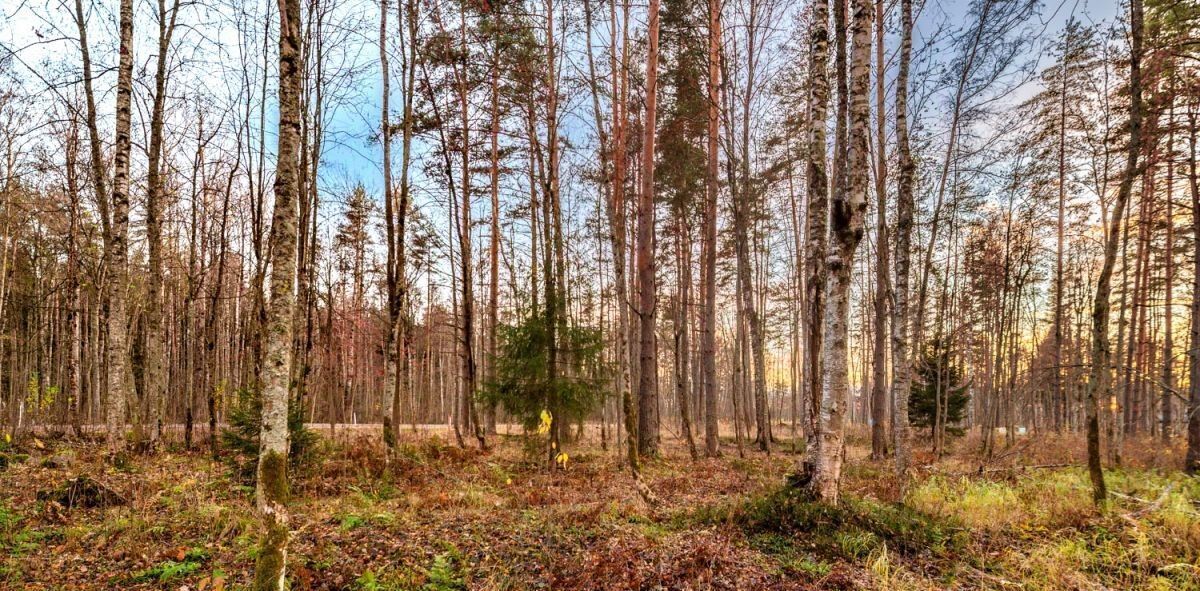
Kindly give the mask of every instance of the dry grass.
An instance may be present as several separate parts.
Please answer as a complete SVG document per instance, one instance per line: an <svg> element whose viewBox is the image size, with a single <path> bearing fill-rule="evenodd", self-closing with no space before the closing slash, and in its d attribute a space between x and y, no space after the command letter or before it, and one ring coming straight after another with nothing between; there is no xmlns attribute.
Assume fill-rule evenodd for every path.
<svg viewBox="0 0 1200 591"><path fill-rule="evenodd" d="M407 434L390 462L371 431L345 429L294 489L290 570L293 589L675 589L1200 589L1200 483L1159 467L1159 459L1136 441L1127 446L1127 469L1108 473L1116 500L1102 513L1091 505L1084 471L1072 467L1020 470L1020 466L1069 463L1082 444L1069 437L1019 444L997 461L982 462L971 439L957 442L951 456L937 462L921 451L917 479L900 507L890 463L866 460L862 433L853 434L844 481L849 501L833 513L779 489L795 458L787 453L737 455L731 445L723 458L690 462L684 449L669 442L664 457L646 464L645 478L665 504L654 512L639 499L615 449L601 450L594 441L573 446L568 469L550 473L528 457L519 437L500 438L491 452L458 448L436 433ZM255 555L257 525L252 510L253 490L232 477L226 465L180 450L133 458L119 470L104 463L96 444L47 441L0 476L0 589L236 589L248 582ZM37 500L37 494L77 474L88 474L129 500L121 507L64 510Z"/></svg>

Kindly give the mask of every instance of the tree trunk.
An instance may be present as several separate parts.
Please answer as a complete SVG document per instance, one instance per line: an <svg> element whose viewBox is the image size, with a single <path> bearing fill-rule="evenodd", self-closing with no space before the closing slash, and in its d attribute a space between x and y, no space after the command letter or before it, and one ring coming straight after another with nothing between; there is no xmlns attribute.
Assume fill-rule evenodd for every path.
<svg viewBox="0 0 1200 591"><path fill-rule="evenodd" d="M656 275L654 223L655 213L654 177L656 124L659 14L660 0L650 0L649 8L648 43L645 90L645 115L643 121L642 163L641 185L638 204L637 245L638 250L637 263L639 287L639 310L640 331L638 397L639 404L638 429L638 450L640 455L650 457L658 455L659 426L658 421L656 308Z"/></svg>
<svg viewBox="0 0 1200 591"><path fill-rule="evenodd" d="M1190 333L1189 366L1189 396L1187 430L1187 449L1185 463L1185 471L1193 475L1200 472L1200 321L1200 252L1200 240L1193 240L1193 286L1191 306L1192 319ZM1189 127L1189 180L1192 210L1192 228L1194 236L1200 236L1200 176L1197 169L1197 114L1194 107L1190 107L1188 115Z"/></svg>
<svg viewBox="0 0 1200 591"><path fill-rule="evenodd" d="M890 295L888 278L889 262L889 248L886 215L887 210L886 199L887 156L886 146L884 77L886 72L886 65L884 61L884 2L880 0L875 5L875 45L877 73L875 79L876 105L875 188L877 207L875 290L873 306L874 320L872 363L871 427L872 437L872 459L883 459L887 452L887 435L886 428L888 393L886 358L887 338L887 304Z"/></svg>
<svg viewBox="0 0 1200 591"><path fill-rule="evenodd" d="M411 150L413 134L414 114L413 102L416 88L416 73L418 49L417 28L417 0L407 0L403 3L397 2L397 18L406 28L408 36L400 35L401 41L407 44L402 63L403 74L402 78L403 94L401 160L399 199L396 205L395 247L396 308L396 323L394 327L396 346L393 351L397 375L395 384L391 392L391 421L394 429L399 427L402 417L401 401L409 399L405 394L411 391L409 357L411 333L408 320L408 292L406 237L407 215L409 207ZM413 403L409 411L412 422L415 428L417 409Z"/></svg>
<svg viewBox="0 0 1200 591"><path fill-rule="evenodd" d="M1058 399L1063 398L1062 375L1063 312L1063 286L1064 228L1066 192L1066 121L1067 71L1071 37L1069 28L1060 66L1061 86L1059 90L1058 147L1058 191L1056 237L1056 250L1053 313L1053 345L1052 392L1051 396L1056 408ZM1061 430L1061 424L1056 414L1054 423L1056 432Z"/></svg>
<svg viewBox="0 0 1200 591"><path fill-rule="evenodd" d="M746 8L748 21L746 27L746 81L741 103L742 110L740 180L740 188L733 203L736 266L741 282L739 293L742 302L741 306L748 325L749 351L752 363L744 367L753 374L744 380L746 388L752 388L755 427L756 431L755 444L761 451L769 451L771 438L766 390L764 343L763 332L755 300L755 287L750 249L753 242L751 217L754 213L758 197L751 181L750 146L751 141L750 134L758 46L757 42L759 5L755 0L751 0Z"/></svg>
<svg viewBox="0 0 1200 591"><path fill-rule="evenodd" d="M1127 163L1112 210L1112 217L1106 230L1103 261L1097 284L1092 313L1092 364L1085 406L1089 474L1093 485L1093 499L1099 506L1107 500L1107 492L1101 462L1098 400L1109 398L1111 388L1111 350L1108 335L1111 281L1122 218L1131 194L1133 182L1138 172L1138 159L1141 148L1142 96L1140 64L1142 48L1142 0L1130 0L1131 51L1130 56L1130 134L1127 150Z"/></svg>
<svg viewBox="0 0 1200 591"><path fill-rule="evenodd" d="M291 378L296 261L297 202L301 197L297 167L301 116L299 98L303 66L300 51L300 0L280 0L279 57L279 122L274 209L270 239L271 274L270 279L270 298L267 311L267 349L261 382L262 423L257 474L256 506L263 523L263 532L256 564L253 588L257 591L282 591L285 587L286 548L289 536L287 503L288 491L287 473L289 385Z"/></svg>
<svg viewBox="0 0 1200 591"><path fill-rule="evenodd" d="M466 67L466 31L465 10L462 14L460 45L464 62L456 72L458 78L461 124L461 198L458 234L460 245L460 284L462 301L461 318L462 375L461 392L463 407L462 418L463 425L470 427L482 450L487 448L486 437L477 415L475 401L477 381L477 368L474 337L473 250L471 239L472 216L471 203L470 137L468 73Z"/></svg>
<svg viewBox="0 0 1200 591"><path fill-rule="evenodd" d="M561 215L559 196L558 61L555 38L554 7L552 0L547 0L545 6L547 14L546 27L546 59L547 117L546 124L548 151L544 183L544 196L542 201L544 238L543 260L547 340L548 344L548 373L550 383L554 385L548 406L551 413L549 460L551 466L563 466L558 460L563 434L567 433L567 421L561 410L561 400L556 389L560 374L558 341L559 329L565 326L565 293L563 245L561 230Z"/></svg>
<svg viewBox="0 0 1200 591"><path fill-rule="evenodd" d="M79 138L77 119L72 114L65 155L67 190L69 202L69 227L67 239L67 297L66 322L69 339L69 348L65 361L66 394L69 398L69 421L75 436L82 436L82 320L82 297L78 239L80 220L80 191L78 173L78 160Z"/></svg>
<svg viewBox="0 0 1200 591"><path fill-rule="evenodd" d="M826 503L837 504L844 451L844 416L847 408L849 387L848 356L849 292L854 253L862 237L867 200L868 136L869 118L870 34L873 18L871 0L854 0L852 20L853 45L851 49L849 84L849 123L846 160L847 180L831 198L831 248L827 258L829 280L826 289L824 336L827 346L824 352L823 395L820 416L820 441L815 456L815 467L810 487L814 496Z"/></svg>
<svg viewBox="0 0 1200 591"><path fill-rule="evenodd" d="M718 152L720 95L721 19L722 2L718 0L709 0L708 91L706 177L706 192L703 210L702 273L704 300L701 318L701 355L705 425L705 452L708 457L720 456L720 447L717 397L718 387L716 372L716 280L717 204L719 189L719 156Z"/></svg>
<svg viewBox="0 0 1200 591"><path fill-rule="evenodd" d="M1165 199L1166 205L1166 242L1163 254L1165 279L1163 283L1165 291L1163 312L1164 316L1163 369L1161 389L1161 436L1163 443L1169 445L1173 432L1173 416L1172 399L1175 387L1172 319L1173 313L1174 251L1174 229L1173 190L1175 133L1174 100L1170 106L1170 129L1168 143L1168 155Z"/></svg>
<svg viewBox="0 0 1200 591"><path fill-rule="evenodd" d="M693 461L699 457L692 431L691 414L689 395L689 363L690 359L688 311L690 307L691 265L692 258L685 214L681 211L676 211L676 232L678 293L675 301L674 328L675 352L676 394L683 434Z"/></svg>
<svg viewBox="0 0 1200 591"><path fill-rule="evenodd" d="M206 375L206 391L209 433L208 439L210 455L214 460L219 459L219 439L217 430L218 418L217 402L218 370L217 331L224 284L224 273L227 249L225 240L228 220L230 195L233 185L231 177L225 189L221 212L221 218L217 240L217 256L213 266L215 270L213 284L211 288L204 333L205 344L203 349Z"/></svg>
<svg viewBox="0 0 1200 591"><path fill-rule="evenodd" d="M130 180L129 176L131 141L130 137L133 57L133 0L122 0L120 7L120 52L117 83L113 186L111 198L111 221L106 255L111 275L107 282L109 305L107 348L108 403L107 408L108 445L110 452L116 452L122 447L126 405L133 383L130 371L127 301L129 288L127 244Z"/></svg>
<svg viewBox="0 0 1200 591"><path fill-rule="evenodd" d="M145 389L148 401L149 442L152 448L158 445L161 434L161 416L166 387L165 338L162 327L163 307L160 303L163 297L162 238L161 220L164 194L161 167L163 124L166 96L168 56L179 7L179 0L173 0L169 13L164 0L157 3L159 27L155 79L155 93L152 106L148 152L146 227L148 250L147 305L145 310L146 347Z"/></svg>
<svg viewBox="0 0 1200 591"><path fill-rule="evenodd" d="M396 241L394 199L392 187L391 153L390 74L387 45L388 33L387 19L388 11L388 0L380 0L380 20L379 41L381 84L380 130L382 149L382 169L386 254L387 322L385 329L385 386L383 394L383 416L382 421L383 439L389 452L396 446L395 424L393 420L395 397L393 393L397 391L398 357L396 351L398 344L399 307L398 294L398 278L396 272Z"/></svg>
<svg viewBox="0 0 1200 591"><path fill-rule="evenodd" d="M806 271L805 300L808 307L808 332L806 336L807 373L806 396L808 412L806 431L807 444L799 471L801 481L811 479L818 440L818 416L821 406L822 343L826 273L825 259L827 246L829 197L826 158L827 145L826 138L827 113L829 98L829 83L827 75L829 56L828 0L814 0L811 11L808 73L809 77L807 147L807 174L808 216L806 233L807 241L805 267Z"/></svg>
<svg viewBox="0 0 1200 591"><path fill-rule="evenodd" d="M494 365L497 353L497 339L499 286L500 212L499 189L500 172L499 167L500 102L499 95L499 58L500 48L498 40L494 46L497 63L493 64L491 80L490 171L490 199L489 285L487 331L487 358L486 363L488 379L495 379ZM485 434L496 435L496 404L490 403L485 410Z"/></svg>

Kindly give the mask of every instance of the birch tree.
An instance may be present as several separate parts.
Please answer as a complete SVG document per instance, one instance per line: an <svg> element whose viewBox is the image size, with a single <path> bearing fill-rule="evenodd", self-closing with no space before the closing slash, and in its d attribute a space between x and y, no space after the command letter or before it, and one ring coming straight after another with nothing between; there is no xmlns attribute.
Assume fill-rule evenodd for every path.
<svg viewBox="0 0 1200 591"><path fill-rule="evenodd" d="M263 523L253 587L257 591L284 591L288 533L288 423L293 345L293 309L295 301L296 247L298 213L297 203L301 197L298 170L301 124L300 96L303 61L300 51L300 0L279 0L279 127L274 191L275 199L269 243L271 268L270 291L266 319L266 354L260 379L262 412L256 487L256 509Z"/></svg>
<svg viewBox="0 0 1200 591"><path fill-rule="evenodd" d="M864 232L864 218L867 205L870 53L873 12L870 0L853 0L851 29L852 39L848 94L849 114L846 163L847 177L841 191L835 192L830 200L830 249L827 255L828 281L825 291L824 341L826 345L822 375L823 392L820 419L819 443L815 455L815 464L810 490L816 498L828 503L837 504L845 444L844 433L849 391L848 342L849 308L849 293L854 254Z"/></svg>
<svg viewBox="0 0 1200 591"><path fill-rule="evenodd" d="M120 41L116 101L116 115L113 165L114 169L111 202L111 219L107 233L106 256L109 276L106 282L108 291L107 348L108 401L107 408L108 445L110 452L116 452L122 447L126 405L132 390L132 377L130 370L127 301L129 286L128 259L128 241L130 177L132 73L133 67L133 0L121 0L119 18Z"/></svg>
<svg viewBox="0 0 1200 591"><path fill-rule="evenodd" d="M895 251L895 276L893 284L892 335L892 422L896 472L902 487L906 484L910 449L908 441L909 422L908 409L911 375L908 337L911 320L909 316L909 279L911 259L911 236L913 221L915 179L915 167L910 148L908 121L908 92L913 30L912 0L900 0L901 35L894 105L898 167L897 211Z"/></svg>

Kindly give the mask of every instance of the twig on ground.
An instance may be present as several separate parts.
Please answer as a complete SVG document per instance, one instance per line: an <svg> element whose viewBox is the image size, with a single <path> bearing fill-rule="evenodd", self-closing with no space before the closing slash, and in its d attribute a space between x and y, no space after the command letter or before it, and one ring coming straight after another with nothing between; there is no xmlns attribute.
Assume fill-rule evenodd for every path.
<svg viewBox="0 0 1200 591"><path fill-rule="evenodd" d="M965 567L971 574L995 584L1005 587L1025 588L1023 583L1011 581L985 572L975 567L969 565Z"/></svg>
<svg viewBox="0 0 1200 591"><path fill-rule="evenodd" d="M1151 502L1147 500L1129 495L1125 495L1114 491L1112 495L1146 504L1146 506L1131 513L1126 514L1126 518L1136 518L1157 510L1164 504L1174 486L1174 483L1168 483L1163 489L1157 499Z"/></svg>

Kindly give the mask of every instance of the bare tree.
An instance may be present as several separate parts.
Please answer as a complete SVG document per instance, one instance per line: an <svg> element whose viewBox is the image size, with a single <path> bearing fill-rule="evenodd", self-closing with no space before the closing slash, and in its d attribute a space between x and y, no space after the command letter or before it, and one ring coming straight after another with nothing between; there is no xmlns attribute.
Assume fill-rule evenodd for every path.
<svg viewBox="0 0 1200 591"><path fill-rule="evenodd" d="M1101 460L1098 400L1109 398L1111 385L1111 347L1108 336L1110 308L1111 280L1122 223L1132 190L1134 180L1138 173L1138 162L1142 140L1142 99L1141 74L1143 10L1141 0L1130 0L1130 26L1131 38L1129 91L1130 95L1129 139L1126 149L1127 162L1112 209L1112 214L1105 232L1103 259L1092 306L1092 364L1085 402L1087 447L1089 475L1093 486L1093 498L1098 505L1108 500Z"/></svg>
<svg viewBox="0 0 1200 591"><path fill-rule="evenodd" d="M164 195L161 159L169 55L180 6L179 0L172 0L169 10L165 0L158 0L158 52L154 79L155 91L151 115L148 157L146 223L149 274L147 296L148 304L145 308L146 328L146 365L144 378L149 410L150 444L156 447L161 435L161 415L166 386L166 343L163 331L163 306L159 305L163 296L162 233L161 222Z"/></svg>

